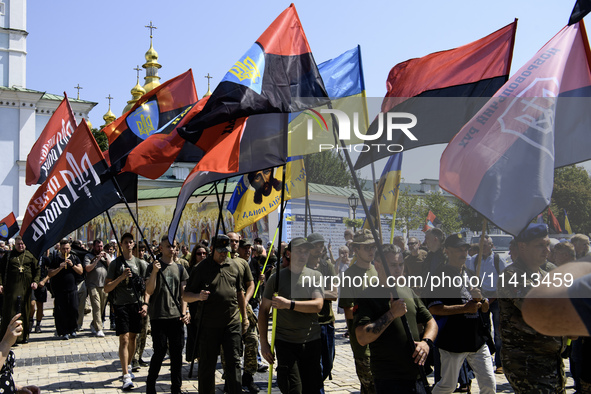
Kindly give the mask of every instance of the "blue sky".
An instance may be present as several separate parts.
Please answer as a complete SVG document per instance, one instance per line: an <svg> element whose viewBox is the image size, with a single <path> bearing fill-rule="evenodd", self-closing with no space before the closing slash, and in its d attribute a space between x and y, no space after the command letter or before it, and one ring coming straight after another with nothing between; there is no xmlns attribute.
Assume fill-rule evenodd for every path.
<svg viewBox="0 0 591 394"><path fill-rule="evenodd" d="M27 88L61 94L64 90L71 97L76 97L76 84L81 85L80 98L99 103L89 116L94 127L101 126L108 107L107 95L112 95L111 109L118 117L131 96L130 91L136 81L135 67L145 62L144 56L149 47L149 30L143 27L152 21L157 28L154 32L154 46L163 67L158 71L162 82L192 68L199 97L207 91L206 73L212 75L212 90L237 59L245 52L267 27L291 3L268 0L255 2L174 0L165 2L152 0L87 1L65 0L29 0L27 10ZM434 52L453 48L478 39L512 22L515 17L519 19L512 67L515 71L528 60L567 23L574 1L522 0L488 2L471 0L439 1L354 1L300 1L295 4L317 63L330 59L359 44L362 51L367 97L383 97L386 91L385 83L389 70L397 63ZM416 149L406 152L402 170L406 182L417 182L423 178L438 178L439 158L443 149L442 145Z"/></svg>

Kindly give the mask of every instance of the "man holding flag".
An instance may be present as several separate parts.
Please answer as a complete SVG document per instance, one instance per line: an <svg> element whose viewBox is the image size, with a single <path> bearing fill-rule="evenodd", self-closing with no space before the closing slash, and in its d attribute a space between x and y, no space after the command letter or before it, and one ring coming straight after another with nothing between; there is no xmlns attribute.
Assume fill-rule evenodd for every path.
<svg viewBox="0 0 591 394"><path fill-rule="evenodd" d="M319 393L323 388L322 372L320 362L322 345L320 340L321 332L318 322L318 315L323 305L322 277L319 272L306 267L310 251L313 247L305 238L295 237L288 245L283 257L283 262L289 264L287 269L281 269L270 277L265 288L259 314L258 326L261 337L261 353L269 364L274 364L274 357L268 339L268 318L271 307L277 309L275 349L277 353L277 383L282 393ZM278 279L278 294L274 294L275 284Z"/></svg>

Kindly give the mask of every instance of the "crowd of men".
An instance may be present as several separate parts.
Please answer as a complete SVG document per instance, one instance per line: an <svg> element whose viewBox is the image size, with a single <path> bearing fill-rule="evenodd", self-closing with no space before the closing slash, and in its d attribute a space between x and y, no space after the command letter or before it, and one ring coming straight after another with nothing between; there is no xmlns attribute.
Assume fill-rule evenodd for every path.
<svg viewBox="0 0 591 394"><path fill-rule="evenodd" d="M380 244L369 229L345 233L346 246L339 248L337 260L321 234L315 233L280 244L279 250L263 246L260 238L251 243L235 232L220 234L191 248L169 242L167 235L147 246L128 233L122 235L117 246L97 239L87 245L65 239L38 259L29 252L19 236L10 251L0 244L0 292L4 297L0 338L12 316L22 311L24 329L19 343L27 343L30 331L40 332L48 287L54 299L55 335L66 341L78 336L88 297L92 319L89 329L94 336L104 337L107 311L119 342L122 390L134 389L134 373L141 367L149 367L145 392L154 393L164 357L169 353L171 365L171 393L181 393L183 352L187 362L197 361L199 392L214 393L217 361L221 355L225 381L225 393L259 392L254 375L268 368L262 359L276 367L278 388L284 393L323 393L323 382L331 377L335 358L334 302L346 320L348 337L362 393L435 393L470 392L472 378L476 378L481 393L496 393L496 374L504 374L516 393L565 393L564 357L570 357L570 367L579 393L591 390L590 345L587 337L582 335L570 343L558 327L547 328L546 319L522 309L527 295L553 270L569 267L572 260L589 258L589 238L581 233L562 241L549 238L547 225L531 224L512 240L509 259L496 254L492 239L486 235L478 245L471 245L462 234L445 235L438 227L426 231L423 246L417 237L394 237L394 244ZM571 309L583 320L591 315L582 284ZM148 364L142 358L148 331L152 333L153 354ZM274 344L270 341L270 318L275 315L276 333ZM435 385L429 388L426 377L433 369Z"/></svg>

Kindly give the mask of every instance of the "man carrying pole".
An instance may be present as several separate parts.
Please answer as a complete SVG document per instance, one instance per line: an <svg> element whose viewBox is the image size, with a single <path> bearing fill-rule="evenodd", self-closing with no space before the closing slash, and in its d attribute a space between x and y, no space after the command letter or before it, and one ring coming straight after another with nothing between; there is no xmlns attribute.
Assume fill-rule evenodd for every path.
<svg viewBox="0 0 591 394"><path fill-rule="evenodd" d="M303 238L299 237L293 239L288 245L283 257L288 266L281 274L277 288L278 295L274 295L275 283L277 276L276 272L270 277L264 292L258 322L261 339L261 353L270 364L274 364L274 355L268 340L268 319L271 306L277 310L276 335L275 348L277 352L277 382L281 393L318 393L323 389L322 374L320 360L321 351L320 328L318 321L318 315L323 305L322 277L319 272L306 267L312 245Z"/></svg>

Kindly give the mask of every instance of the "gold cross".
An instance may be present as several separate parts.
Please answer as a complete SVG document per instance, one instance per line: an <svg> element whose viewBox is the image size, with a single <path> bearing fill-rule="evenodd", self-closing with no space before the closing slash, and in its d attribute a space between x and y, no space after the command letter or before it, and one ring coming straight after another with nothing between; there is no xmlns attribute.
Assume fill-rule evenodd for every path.
<svg viewBox="0 0 591 394"><path fill-rule="evenodd" d="M77 86L74 88L77 89L77 100L81 99L80 98L79 93L80 89L84 89L83 88L79 86L79 84L77 84Z"/></svg>
<svg viewBox="0 0 591 394"><path fill-rule="evenodd" d="M111 100L114 98L110 96L110 93L108 97L105 98L109 100L109 108L110 110L110 106Z"/></svg>
<svg viewBox="0 0 591 394"><path fill-rule="evenodd" d="M204 77L208 79L208 92L210 89L210 79L214 78L210 76L208 72L207 76Z"/></svg>
<svg viewBox="0 0 591 394"><path fill-rule="evenodd" d="M133 69L136 70L137 74L137 80L139 84L139 80L140 72L142 70L139 66L138 64L136 67L136 68Z"/></svg>
<svg viewBox="0 0 591 394"><path fill-rule="evenodd" d="M153 29L157 29L157 27L155 27L152 23L152 21L150 21L150 24L144 27L151 29L150 30L150 38L152 38Z"/></svg>

